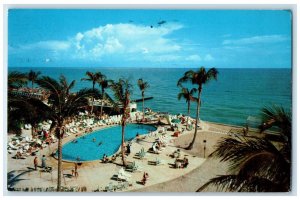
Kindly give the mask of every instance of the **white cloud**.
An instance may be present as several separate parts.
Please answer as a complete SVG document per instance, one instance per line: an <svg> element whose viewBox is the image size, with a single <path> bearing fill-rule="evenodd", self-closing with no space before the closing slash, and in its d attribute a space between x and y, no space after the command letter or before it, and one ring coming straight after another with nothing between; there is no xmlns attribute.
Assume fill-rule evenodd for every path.
<svg viewBox="0 0 300 200"><path fill-rule="evenodd" d="M67 41L41 41L36 43L20 46L19 49L22 50L26 50L39 49L56 50L66 50L70 48L70 43Z"/></svg>
<svg viewBox="0 0 300 200"><path fill-rule="evenodd" d="M187 61L201 61L202 60L200 56L195 54L193 55L191 55L186 58Z"/></svg>
<svg viewBox="0 0 300 200"><path fill-rule="evenodd" d="M61 57L66 56L69 58L87 60L100 60L105 57L118 56L126 59L132 56L149 56L160 56L159 60L174 60L175 57L171 58L170 54L175 54L181 50L181 46L173 40L168 38L171 33L182 28L183 26L177 23L169 23L165 25L157 27L152 27L143 25L127 24L109 24L81 32L79 32L70 38L63 41L42 41L35 43L26 45L19 47L19 51L37 50L35 51L44 50L52 54L52 56L57 56L61 54Z"/></svg>
<svg viewBox="0 0 300 200"><path fill-rule="evenodd" d="M210 54L206 54L204 58L205 61L210 61L214 60L213 56Z"/></svg>
<svg viewBox="0 0 300 200"><path fill-rule="evenodd" d="M171 24L164 26L156 27L152 28L148 26L137 25L131 24L107 24L107 25L96 28L86 31L82 33L77 33L75 37L70 40L71 45L75 47L76 51L76 56L82 58L99 58L111 54L157 54L159 55L179 51L182 47L166 37L166 36L174 31L182 28L182 25L178 24Z"/></svg>
<svg viewBox="0 0 300 200"><path fill-rule="evenodd" d="M264 36L256 36L245 38L238 39L232 40L224 40L222 44L225 45L249 45L253 44L268 43L273 43L280 42L288 40L289 39L285 36L281 35L266 35Z"/></svg>

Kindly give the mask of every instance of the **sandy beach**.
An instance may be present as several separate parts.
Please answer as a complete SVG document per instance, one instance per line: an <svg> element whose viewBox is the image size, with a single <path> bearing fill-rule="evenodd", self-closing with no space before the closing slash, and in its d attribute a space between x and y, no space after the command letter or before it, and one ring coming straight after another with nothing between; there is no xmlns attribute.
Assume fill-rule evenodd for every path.
<svg viewBox="0 0 300 200"><path fill-rule="evenodd" d="M141 148L149 149L155 140L155 137L147 137L138 143L133 141L132 148L132 152L127 158L128 163L134 161L140 165L142 170L138 172L131 173L131 178L130 183L133 185L121 191L144 192L194 192L201 186L210 179L218 175L226 174L226 164L214 159L207 157L212 153L217 142L224 137L227 137L226 132L230 131L233 127L229 126L205 122L203 129L198 131L193 150L186 150L184 149L192 139L193 135L193 131L186 132L177 138L172 136L173 131L167 131L169 141L167 146L160 155L147 153L146 159L140 160L135 157L135 153L139 152ZM63 171L64 177L62 181L63 186L68 187L75 187L86 188L86 192L99 191L103 191L107 185L111 183L115 184L119 183L113 177L117 174L121 167L121 159L119 156L114 163L102 163L98 161L87 162L78 167L79 177L76 178L71 175L75 164L67 162L63 162ZM49 155L57 149L57 142L45 148L37 154L39 160L42 155L47 155L47 165L53 167L52 174L33 170L33 162L34 156L30 156L25 159L13 159L11 154L8 154L8 172L15 175L21 174L14 184L14 188L49 187L56 187L57 173L57 160ZM175 169L171 167L175 160L169 156L177 149L180 149L185 156L189 159L189 167L182 169ZM139 183L142 178L143 172L148 172L150 177L145 186ZM163 160L164 164L160 166L155 166L148 164L157 158ZM75 138L75 134L63 139L63 144ZM205 159L204 156L204 145L203 140L206 140ZM30 133L27 129L25 132L28 134Z"/></svg>

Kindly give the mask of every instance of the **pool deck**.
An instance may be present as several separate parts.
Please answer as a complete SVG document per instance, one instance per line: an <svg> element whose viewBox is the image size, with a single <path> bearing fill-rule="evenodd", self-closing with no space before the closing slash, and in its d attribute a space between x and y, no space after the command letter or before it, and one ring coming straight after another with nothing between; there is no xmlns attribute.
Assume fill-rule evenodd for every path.
<svg viewBox="0 0 300 200"><path fill-rule="evenodd" d="M129 182L132 186L121 191L144 192L193 192L211 178L217 175L226 174L226 164L213 159L207 159L207 156L214 150L214 146L218 140L227 135L225 134L233 127L205 122L204 128L198 131L197 138L193 149L189 151L182 149L191 141L194 131L186 131L177 138L172 136L175 131L167 131L165 135L169 138L167 147L159 154L147 153L145 159L141 160L135 157L135 154L140 151L142 147L147 151L150 148L157 137L147 137L138 143L133 141L131 148L131 153L126 159L129 163L134 161L143 169L139 172L126 172L132 175ZM98 161L87 162L78 167L79 176L76 178L71 175L71 171L74 167L74 163L63 162L63 173L62 186L70 187L71 186L86 187L86 192L91 192L98 189L103 190L110 183L117 186L118 182L114 177L121 168L121 157L118 157L114 163L102 163ZM53 143L46 148L40 151L37 156L40 159L42 155L47 155L47 165L53 167L52 173L40 172L40 168L36 171L32 170L34 156L30 156L25 159L13 159L11 154L8 154L7 172L12 172L16 175L21 174L14 184L14 188L52 187L56 187L57 183L57 160L49 155L57 149L57 143ZM175 159L169 156L172 152L181 147L182 159L184 154L189 160L189 164L187 168L181 169L175 169L173 166ZM140 183L144 172L149 173L149 179L145 186ZM155 161L158 157L165 163L159 166L151 165L151 161ZM63 144L76 138L76 134L63 138ZM204 138L206 142L205 158L204 159L203 142ZM100 126L98 129L104 128Z"/></svg>

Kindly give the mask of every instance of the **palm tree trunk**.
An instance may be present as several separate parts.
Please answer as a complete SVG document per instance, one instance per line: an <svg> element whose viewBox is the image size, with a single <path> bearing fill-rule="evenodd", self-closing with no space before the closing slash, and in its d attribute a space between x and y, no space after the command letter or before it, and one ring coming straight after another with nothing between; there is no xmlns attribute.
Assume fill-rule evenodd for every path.
<svg viewBox="0 0 300 200"><path fill-rule="evenodd" d="M34 127L31 123L31 128L32 140L34 137Z"/></svg>
<svg viewBox="0 0 300 200"><path fill-rule="evenodd" d="M190 115L190 101L188 101L188 118L186 120L186 129L188 126L188 122Z"/></svg>
<svg viewBox="0 0 300 200"><path fill-rule="evenodd" d="M144 93L142 93L142 102L143 116L143 122L144 120L145 113L144 110Z"/></svg>
<svg viewBox="0 0 300 200"><path fill-rule="evenodd" d="M91 115L93 113L94 101L94 91L95 83L93 83L93 85L92 89L93 89L92 102Z"/></svg>
<svg viewBox="0 0 300 200"><path fill-rule="evenodd" d="M104 91L102 88L102 99L101 104L100 117L102 117L103 113L103 105L104 95Z"/></svg>
<svg viewBox="0 0 300 200"><path fill-rule="evenodd" d="M61 128L58 129L59 133L56 133L58 137L58 172L57 187L57 189L58 193L61 189L61 180L62 176L61 178L62 170L62 145L61 132Z"/></svg>
<svg viewBox="0 0 300 200"><path fill-rule="evenodd" d="M123 115L122 130L122 137L121 146L122 160L123 166L126 166L125 153L124 145L125 135L125 130L126 122L125 124L124 113Z"/></svg>
<svg viewBox="0 0 300 200"><path fill-rule="evenodd" d="M199 88L198 95L197 106L196 121L195 126L195 130L194 135L192 141L186 149L189 150L191 150L193 147L194 143L196 139L197 131L197 127L199 118L200 104L200 100L201 90L203 89Z"/></svg>

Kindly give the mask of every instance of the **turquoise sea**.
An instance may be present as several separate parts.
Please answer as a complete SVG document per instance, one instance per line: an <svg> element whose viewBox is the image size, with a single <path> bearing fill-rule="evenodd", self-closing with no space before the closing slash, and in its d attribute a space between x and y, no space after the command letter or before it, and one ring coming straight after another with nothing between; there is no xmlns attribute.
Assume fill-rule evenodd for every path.
<svg viewBox="0 0 300 200"><path fill-rule="evenodd" d="M235 125L244 125L248 116L254 116L258 117L262 107L274 104L281 105L286 108L291 110L292 104L292 73L291 69L219 69L218 81L212 81L203 86L202 99L202 103L199 117L203 120ZM134 87L132 99L137 99L142 98L137 83L137 79L142 78L150 84L150 88L145 93L145 97L155 97L145 102L145 107L149 107L155 111L168 112L174 114L183 113L187 113L187 105L184 100L178 101L176 96L180 90L177 86L178 79L183 76L184 72L191 69L185 68L124 68L97 68L9 68L9 71L16 71L27 72L31 69L42 72L42 74L56 78L61 74L65 75L69 81L76 80L75 91L85 87L91 87L92 83L80 80L85 76L86 71L99 71L104 74L110 79L116 80L121 77L125 78L129 78ZM191 108L191 115L195 117L196 107L196 103L192 103ZM141 110L141 104L137 105Z"/></svg>

